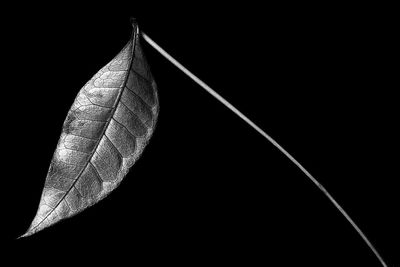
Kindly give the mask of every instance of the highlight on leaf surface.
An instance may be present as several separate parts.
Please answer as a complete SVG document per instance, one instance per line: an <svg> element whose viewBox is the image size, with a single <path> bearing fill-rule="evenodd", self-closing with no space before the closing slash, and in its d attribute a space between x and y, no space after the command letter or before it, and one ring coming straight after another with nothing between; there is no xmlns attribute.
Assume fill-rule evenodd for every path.
<svg viewBox="0 0 400 267"><path fill-rule="evenodd" d="M28 230L23 236L29 236L66 218L73 216L102 199L110 192L116 188L143 151L155 128L159 109L156 83L153 78L141 48L139 29L135 21L132 21L133 31L131 38L119 54L92 77L79 92L64 122L62 132L49 168L37 213Z"/></svg>

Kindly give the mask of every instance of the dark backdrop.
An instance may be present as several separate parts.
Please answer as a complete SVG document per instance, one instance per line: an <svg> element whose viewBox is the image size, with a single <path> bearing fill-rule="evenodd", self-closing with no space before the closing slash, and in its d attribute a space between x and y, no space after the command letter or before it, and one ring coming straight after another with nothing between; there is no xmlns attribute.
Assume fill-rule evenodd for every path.
<svg viewBox="0 0 400 267"><path fill-rule="evenodd" d="M131 32L129 17L135 16L146 33L184 65L211 86L274 138L305 166L331 193L360 226L388 262L393 263L398 259L392 244L396 239L394 213L398 211L395 181L398 177L395 158L390 152L394 149L395 103L393 87L385 82L386 73L381 59L385 57L386 37L373 12L366 14L358 9L299 6L261 6L249 8L239 5L219 9L192 4L178 8L119 6L108 3L109 9L106 13L88 11L77 14L78 7L66 13L63 7L56 7L51 11L14 13L3 25L4 42L3 101L5 120L3 127L3 185L2 238L14 244L39 253L31 261L77 261L82 256L91 262L122 259L134 264L144 260L151 263L192 265L197 262L251 266L260 261L269 266L368 266L380 266L372 253L349 224L318 189L286 158L267 141L183 74L143 41L142 45L159 88L160 114L157 129L147 149L119 187L104 200L80 214L28 238L16 240L28 227L37 209L46 173L66 115L79 89L104 65L115 56L128 40Z"/></svg>

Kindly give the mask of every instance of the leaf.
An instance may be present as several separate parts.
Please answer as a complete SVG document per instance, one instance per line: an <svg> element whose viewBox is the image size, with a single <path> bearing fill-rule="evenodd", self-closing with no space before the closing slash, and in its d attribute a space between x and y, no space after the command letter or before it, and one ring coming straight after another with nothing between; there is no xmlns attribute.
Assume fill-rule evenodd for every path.
<svg viewBox="0 0 400 267"><path fill-rule="evenodd" d="M156 85L151 74L140 45L140 36L137 23L133 22L133 32L130 40L115 58L100 70L79 92L65 120L59 141L49 168L37 213L27 232L22 236L29 236L66 218L73 216L102 199L109 193L116 188L142 153L154 130L156 123L159 109Z"/></svg>

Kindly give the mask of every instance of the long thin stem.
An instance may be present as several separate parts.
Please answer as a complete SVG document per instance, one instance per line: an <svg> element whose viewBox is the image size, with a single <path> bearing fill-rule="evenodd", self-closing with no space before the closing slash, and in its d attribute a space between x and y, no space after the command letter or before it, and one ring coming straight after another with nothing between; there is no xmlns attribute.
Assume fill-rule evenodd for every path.
<svg viewBox="0 0 400 267"><path fill-rule="evenodd" d="M204 89L219 101L242 119L249 125L259 133L263 136L277 148L291 161L316 185L341 213L357 232L365 242L375 255L384 267L387 266L383 259L369 240L366 236L345 211L336 201L330 194L308 171L288 152L271 137L241 112L220 95L181 64L170 55L163 49L152 40L149 36L142 32L143 39L174 65L183 72Z"/></svg>

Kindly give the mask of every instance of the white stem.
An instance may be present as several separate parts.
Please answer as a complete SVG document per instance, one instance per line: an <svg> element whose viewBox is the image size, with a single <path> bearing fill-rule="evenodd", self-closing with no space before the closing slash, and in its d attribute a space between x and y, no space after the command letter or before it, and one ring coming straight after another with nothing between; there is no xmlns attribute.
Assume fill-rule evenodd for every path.
<svg viewBox="0 0 400 267"><path fill-rule="evenodd" d="M145 41L147 42L162 55L204 89L238 116L242 119L254 129L263 136L277 148L291 161L316 185L342 214L353 227L365 242L375 255L384 267L388 267L387 266L383 259L372 244L365 235L345 211L335 200L329 193L307 170L289 153L270 136L266 133L247 117L225 99L182 65L158 45L152 40L149 36L142 32L142 35Z"/></svg>

